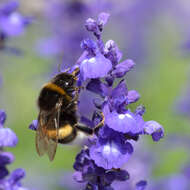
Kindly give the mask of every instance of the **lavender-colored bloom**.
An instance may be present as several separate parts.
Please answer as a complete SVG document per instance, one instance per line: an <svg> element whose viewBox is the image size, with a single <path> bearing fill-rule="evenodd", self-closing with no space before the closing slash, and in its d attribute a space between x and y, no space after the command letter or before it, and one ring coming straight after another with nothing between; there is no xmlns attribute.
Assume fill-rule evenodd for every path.
<svg viewBox="0 0 190 190"><path fill-rule="evenodd" d="M22 169L18 169L14 170L9 176L9 172L7 168L7 165L12 163L14 160L14 156L12 153L3 151L5 147L13 147L17 145L18 139L16 135L12 130L8 128L4 128L4 125L3 127L6 117L6 115L4 111L2 109L0 112L0 119L1 123L0 132L0 189L5 190L26 190L26 188L23 188L21 185L20 181L25 175L25 171Z"/></svg>
<svg viewBox="0 0 190 190"><path fill-rule="evenodd" d="M6 35L7 37L12 36L17 36L23 33L25 29L25 28L31 21L30 19L23 16L18 12L17 11L19 4L17 1L10 1L9 3L4 5L4 7L1 7L0 10L0 32Z"/></svg>
<svg viewBox="0 0 190 190"><path fill-rule="evenodd" d="M127 109L125 113L118 113L118 112L114 110L115 111L110 112L108 105L105 105L103 111L105 118L105 122L107 125L109 127L119 132L126 133L138 134L143 132L144 121L140 115L136 115Z"/></svg>
<svg viewBox="0 0 190 190"><path fill-rule="evenodd" d="M146 122L145 122L144 126L144 130L145 134L152 135L152 139L155 141L159 141L161 137L162 139L164 135L164 131L163 127L157 122L155 121L148 121Z"/></svg>
<svg viewBox="0 0 190 190"><path fill-rule="evenodd" d="M107 24L108 20L110 16L110 14L108 13L103 12L99 14L98 17L97 23L100 28L103 28L104 25Z"/></svg>
<svg viewBox="0 0 190 190"><path fill-rule="evenodd" d="M129 92L128 90L127 99L127 104L129 104L137 102L140 98L140 94L135 90L130 90Z"/></svg>
<svg viewBox="0 0 190 190"><path fill-rule="evenodd" d="M112 40L108 40L105 45L104 51L105 57L106 57L112 62L113 66L116 66L118 64L122 57L122 54L119 49L116 43Z"/></svg>
<svg viewBox="0 0 190 190"><path fill-rule="evenodd" d="M17 55L21 55L22 52L18 49L13 47L7 47L6 43L9 39L9 38L18 36L23 34L25 30L26 27L31 23L32 19L24 16L18 11L19 3L20 2L12 0L14 1L10 1L4 4L0 4L0 50L2 50L8 53L14 54Z"/></svg>
<svg viewBox="0 0 190 190"><path fill-rule="evenodd" d="M115 132L107 127L105 127L99 131L101 134L99 138L94 140L95 141L90 148L90 156L98 166L105 168L103 169L121 168L123 164L127 162L131 155L133 151L133 147L130 143L126 141L126 139L123 134Z"/></svg>
<svg viewBox="0 0 190 190"><path fill-rule="evenodd" d="M0 138L1 136L0 143L0 147L12 147L16 146L16 145L18 141L17 136L15 134L11 129L7 128L0 128Z"/></svg>
<svg viewBox="0 0 190 190"><path fill-rule="evenodd" d="M75 164L74 165L75 170L77 170L77 172L74 176L77 181L82 182L86 182L88 183L86 187L86 189L89 189L90 187L97 188L97 189L100 188L110 188L110 185L114 180L123 181L127 180L129 178L129 174L125 171L121 170L105 170L104 168L100 167L98 167L90 157L89 151L90 150L85 148L77 155Z"/></svg>
<svg viewBox="0 0 190 190"><path fill-rule="evenodd" d="M38 120L33 120L31 124L29 125L29 129L33 130L37 130L38 122Z"/></svg>
<svg viewBox="0 0 190 190"><path fill-rule="evenodd" d="M105 77L111 69L112 67L111 62L102 55L100 54L93 57L92 57L88 59L83 60L83 61L80 66L80 69L83 80L89 79L92 78L98 78Z"/></svg>
<svg viewBox="0 0 190 190"><path fill-rule="evenodd" d="M146 134L152 135L153 140L156 141L163 137L163 129L161 125L154 121L145 122L143 119L143 115L145 111L144 106L139 106L134 113L127 108L128 105L137 101L141 97L137 91L133 90L128 91L125 80L121 79L114 89L113 85L115 78L123 78L126 74L126 73L132 69L134 65L133 61L128 59L120 64L120 62L122 55L118 47L113 40L109 40L105 46L102 40L102 34L104 23L107 22L108 15L103 13L97 19L103 18L101 28L98 20L91 19L87 19L86 24L86 29L91 32L96 38L96 42L89 39L83 41L81 47L83 48L84 52L77 62L80 68L80 78L81 82L89 81L87 82L86 89L99 95L103 99L100 101L94 100L95 107L101 112L103 113L105 119L103 125L100 129L96 127L94 136L89 141L84 149L77 155L74 168L77 171L74 176L77 181L86 183L86 190L95 189L114 189L111 185L115 180L125 181L129 178L128 172L120 169L123 165L127 163L132 153L133 153L134 145L132 146L129 140L138 140L138 136ZM95 110L92 119L95 127L102 120L99 114ZM146 186L146 181L141 181L136 184L136 190L144 190ZM94 67L100 62L97 58L98 55L103 60L98 68ZM105 63L109 60L110 65L108 70ZM93 70L91 65L94 65ZM86 119L84 120L89 122L90 122Z"/></svg>
<svg viewBox="0 0 190 190"><path fill-rule="evenodd" d="M124 61L117 65L116 65L115 69L112 73L112 75L118 78L121 78L122 77L133 68L135 64L132 60L128 59Z"/></svg>
<svg viewBox="0 0 190 190"><path fill-rule="evenodd" d="M3 165L11 164L14 160L14 155L12 153L8 152L1 152L0 155L0 163L1 167Z"/></svg>

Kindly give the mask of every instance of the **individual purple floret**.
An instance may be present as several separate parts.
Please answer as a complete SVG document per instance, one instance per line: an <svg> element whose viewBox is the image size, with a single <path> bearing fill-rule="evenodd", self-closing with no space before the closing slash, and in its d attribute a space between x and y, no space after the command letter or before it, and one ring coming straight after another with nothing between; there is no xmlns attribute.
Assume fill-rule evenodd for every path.
<svg viewBox="0 0 190 190"><path fill-rule="evenodd" d="M31 124L29 125L29 129L34 130L38 129L37 128L38 122L38 120L33 120Z"/></svg>
<svg viewBox="0 0 190 190"><path fill-rule="evenodd" d="M108 188L112 189L110 186L111 184L114 180L123 181L127 180L129 177L129 175L126 171L118 169L114 169L106 170L105 168L97 166L91 158L90 156L89 149L87 148L85 148L77 155L75 165L74 163L74 168L77 172L74 175L75 180L79 182L87 182L86 190L87 189L108 189Z"/></svg>
<svg viewBox="0 0 190 190"><path fill-rule="evenodd" d="M19 14L18 8L19 6L19 2L15 0L16 1L12 0L14 1L9 1L8 3L0 5L0 49L2 49L6 47L6 40L7 40L11 37L19 36L20 35L24 33L25 29L31 22L31 18L22 16L20 12ZM10 50L15 50L16 53L17 52L16 49L12 49Z"/></svg>
<svg viewBox="0 0 190 190"><path fill-rule="evenodd" d="M120 168L124 165L123 164L127 162L133 152L133 148L131 144L127 141L124 135L124 134L116 132L113 130L105 126L106 127L101 128L99 132L99 137L94 139L94 141L90 147L90 156L98 166L102 167L105 169Z"/></svg>
<svg viewBox="0 0 190 190"><path fill-rule="evenodd" d="M17 169L12 172L9 175L9 172L7 168L7 165L11 164L14 160L14 156L12 153L3 151L5 150L3 149L7 147L13 147L17 145L18 139L16 135L11 129L7 128L4 127L4 123L6 119L6 113L2 110L0 110L0 189L5 190L25 190L27 189L22 187L20 182L23 177L24 179L25 173L26 172L22 169Z"/></svg>
<svg viewBox="0 0 190 190"><path fill-rule="evenodd" d="M154 141L160 140L164 135L163 127L155 121L144 121L143 116L145 109L142 105L137 107L134 113L127 106L138 101L140 97L139 93L135 90L128 90L124 76L134 67L135 63L130 59L127 59L121 62L122 54L114 41L110 40L104 44L102 40L102 32L110 14L105 13L101 13L96 21L91 18L86 21L85 26L88 32L92 32L95 37L95 40L89 39L83 40L81 46L84 52L77 62L77 64L80 68L80 75L79 77L80 85L85 86L87 90L99 95L101 100L94 99L93 103L96 108L93 114L92 121L89 121L85 118L81 119L87 124L92 122L95 124L90 126L96 126L94 136L90 138L87 144L77 156L74 165L74 169L77 171L73 177L79 182L86 183L86 190L98 190L103 189L108 190L113 190L111 184L115 181L125 181L129 179L129 175L127 171L121 169L123 165L127 163L134 151L135 142L132 145L131 141L137 141L139 137L146 134L151 135ZM148 182L140 180L136 185L136 190L144 190ZM103 120L102 126L97 128L102 120Z"/></svg>
<svg viewBox="0 0 190 190"><path fill-rule="evenodd" d="M162 126L158 123L155 121L147 121L149 122L145 122L144 129L145 134L152 135L152 139L155 141L159 141L164 135L164 130Z"/></svg>
<svg viewBox="0 0 190 190"><path fill-rule="evenodd" d="M8 37L13 36L17 36L23 33L26 27L31 21L32 20L28 18L23 16L18 12L19 2L17 1L11 1L6 4L0 7L0 32L6 34L4 35Z"/></svg>

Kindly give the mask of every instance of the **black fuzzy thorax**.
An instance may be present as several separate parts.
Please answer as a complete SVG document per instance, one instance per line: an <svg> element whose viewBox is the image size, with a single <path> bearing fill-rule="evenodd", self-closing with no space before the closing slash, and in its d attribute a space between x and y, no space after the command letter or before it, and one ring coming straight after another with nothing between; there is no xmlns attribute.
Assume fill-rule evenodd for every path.
<svg viewBox="0 0 190 190"><path fill-rule="evenodd" d="M68 105L71 104L72 99L74 98L74 94L76 82L73 76L73 75L66 73L61 73L57 75L49 82L53 84L54 84L64 90L65 94L70 97L71 97L70 100L64 95L62 94L58 91L52 89L46 85L43 87L40 93L38 100L38 104L39 108L46 111L50 111L54 109L56 105L59 101L61 98L62 102L62 108L63 110L68 108Z"/></svg>

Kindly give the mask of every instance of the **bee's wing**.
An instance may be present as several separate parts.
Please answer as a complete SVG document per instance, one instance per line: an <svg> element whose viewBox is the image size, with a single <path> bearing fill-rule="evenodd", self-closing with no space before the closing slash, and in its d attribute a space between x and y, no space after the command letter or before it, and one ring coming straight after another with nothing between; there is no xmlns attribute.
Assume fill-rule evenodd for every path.
<svg viewBox="0 0 190 190"><path fill-rule="evenodd" d="M36 147L37 153L41 156L47 153L51 162L54 158L56 151L58 139L58 125L57 121L60 119L56 116L58 116L57 111L54 111L54 113L50 114L49 118L46 113L47 112L40 111L40 113L38 119L38 127L36 133ZM54 130L55 134L53 136L54 136L54 140L52 140L52 135L51 137L49 133L49 130Z"/></svg>

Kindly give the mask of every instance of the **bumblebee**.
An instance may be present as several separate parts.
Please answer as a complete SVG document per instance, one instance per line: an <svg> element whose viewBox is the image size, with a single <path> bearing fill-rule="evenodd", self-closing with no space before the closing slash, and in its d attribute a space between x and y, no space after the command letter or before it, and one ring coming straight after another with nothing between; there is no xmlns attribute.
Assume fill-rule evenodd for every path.
<svg viewBox="0 0 190 190"><path fill-rule="evenodd" d="M42 157L46 152L51 162L54 158L56 153L57 143L64 144L68 143L72 141L76 138L78 130L79 130L91 136L99 127L103 125L104 119L93 129L78 122L77 113L77 108L79 89L80 88L76 87L77 76L79 72L79 68L76 68L71 74L67 72L63 72L57 75L51 79L51 81L44 85L39 95L38 101L37 101L39 109L38 124L36 134L36 147L37 153Z"/></svg>

